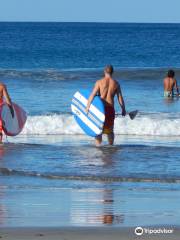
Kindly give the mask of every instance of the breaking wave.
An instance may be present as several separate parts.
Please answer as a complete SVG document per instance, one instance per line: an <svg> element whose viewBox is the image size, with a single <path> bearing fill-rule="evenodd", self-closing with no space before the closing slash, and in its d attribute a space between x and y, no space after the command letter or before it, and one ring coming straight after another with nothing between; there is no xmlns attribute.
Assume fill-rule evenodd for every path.
<svg viewBox="0 0 180 240"><path fill-rule="evenodd" d="M156 118L153 114L146 115L140 114L133 121L127 116L124 118L118 116L115 120L115 133L118 135L124 135L155 136L180 136L180 116L173 117L169 114L158 113ZM66 114L58 115L57 113L52 115L29 116L26 123L24 128L21 134L26 135L80 135L84 133L77 124L72 115Z"/></svg>

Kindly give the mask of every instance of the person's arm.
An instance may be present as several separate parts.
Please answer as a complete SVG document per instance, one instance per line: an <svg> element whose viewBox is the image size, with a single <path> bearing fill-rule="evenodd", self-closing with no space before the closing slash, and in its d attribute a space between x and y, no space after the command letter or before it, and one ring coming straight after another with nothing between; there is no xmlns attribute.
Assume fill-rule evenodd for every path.
<svg viewBox="0 0 180 240"><path fill-rule="evenodd" d="M12 116L13 118L14 116L14 110L13 109L11 100L6 87L4 84L3 89L3 96L5 97L6 101L6 102L8 105L10 109Z"/></svg>
<svg viewBox="0 0 180 240"><path fill-rule="evenodd" d="M177 84L177 80L175 78L175 86L177 94L178 96L179 94L179 89Z"/></svg>
<svg viewBox="0 0 180 240"><path fill-rule="evenodd" d="M87 104L86 111L88 113L90 106L94 98L99 91L100 90L99 85L99 81L97 81L91 94L89 97Z"/></svg>
<svg viewBox="0 0 180 240"><path fill-rule="evenodd" d="M120 86L118 83L117 94L118 101L121 107L122 111L122 116L125 116L126 114L125 104L124 101L121 90Z"/></svg>

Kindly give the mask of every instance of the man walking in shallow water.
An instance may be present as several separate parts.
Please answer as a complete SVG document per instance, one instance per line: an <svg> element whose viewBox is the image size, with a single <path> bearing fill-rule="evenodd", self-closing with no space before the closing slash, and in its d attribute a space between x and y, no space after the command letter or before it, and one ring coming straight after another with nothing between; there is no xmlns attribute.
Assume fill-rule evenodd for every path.
<svg viewBox="0 0 180 240"><path fill-rule="evenodd" d="M2 136L3 138L2 129L3 131L2 127L3 125L1 117L1 109L4 102L3 99L4 98L6 99L6 103L7 103L10 109L12 116L14 116L14 111L12 105L12 103L7 90L5 85L1 83L0 84L0 143L2 143Z"/></svg>
<svg viewBox="0 0 180 240"><path fill-rule="evenodd" d="M92 101L97 94L100 95L101 98L104 104L105 110L105 121L103 130L103 134L107 134L108 138L109 145L113 145L114 141L114 121L115 117L114 102L114 98L117 94L118 101L122 109L122 116L126 115L125 105L122 94L120 86L118 82L112 78L113 72L113 66L111 65L107 65L104 70L104 77L96 82L93 90L88 100L87 106L86 108L86 112L88 112ZM101 144L102 140L102 134L95 138L97 146Z"/></svg>

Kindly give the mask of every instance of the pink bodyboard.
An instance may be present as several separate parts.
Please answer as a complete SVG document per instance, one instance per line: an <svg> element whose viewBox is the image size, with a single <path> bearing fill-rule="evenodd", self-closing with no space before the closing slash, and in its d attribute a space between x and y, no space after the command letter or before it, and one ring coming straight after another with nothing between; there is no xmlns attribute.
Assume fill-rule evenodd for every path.
<svg viewBox="0 0 180 240"><path fill-rule="evenodd" d="M13 118L10 109L6 103L4 103L1 108L1 117L3 125L3 130L6 135L11 136L15 136L19 134L22 130L25 124L27 117L26 113L21 107L14 103L13 102L14 116Z"/></svg>

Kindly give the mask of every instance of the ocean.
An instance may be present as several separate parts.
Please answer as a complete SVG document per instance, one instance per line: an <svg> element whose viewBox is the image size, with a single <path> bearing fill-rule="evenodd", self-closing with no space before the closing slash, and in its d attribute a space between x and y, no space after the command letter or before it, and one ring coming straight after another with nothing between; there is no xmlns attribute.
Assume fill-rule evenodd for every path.
<svg viewBox="0 0 180 240"><path fill-rule="evenodd" d="M4 144L0 146L0 227L19 226L111 226L176 225L180 223L180 213L178 209L178 201L180 193L180 106L179 97L169 101L163 98L163 79L171 67L175 70L177 81L180 81L180 63L179 59L180 45L180 24L145 24L89 23L7 23L0 23L0 81L6 84L12 100L20 105L26 110L28 117L26 124L21 134L16 137L4 139ZM102 77L104 67L108 64L112 64L115 70L114 77L121 85L127 111L139 110L137 117L133 121L126 117L118 116L115 120L115 145L111 147L107 146L106 136L102 147L96 149L93 139L85 135L76 123L71 113L70 105L73 94L80 88L92 89L96 81ZM122 111L116 102L115 106L117 114Z"/></svg>

